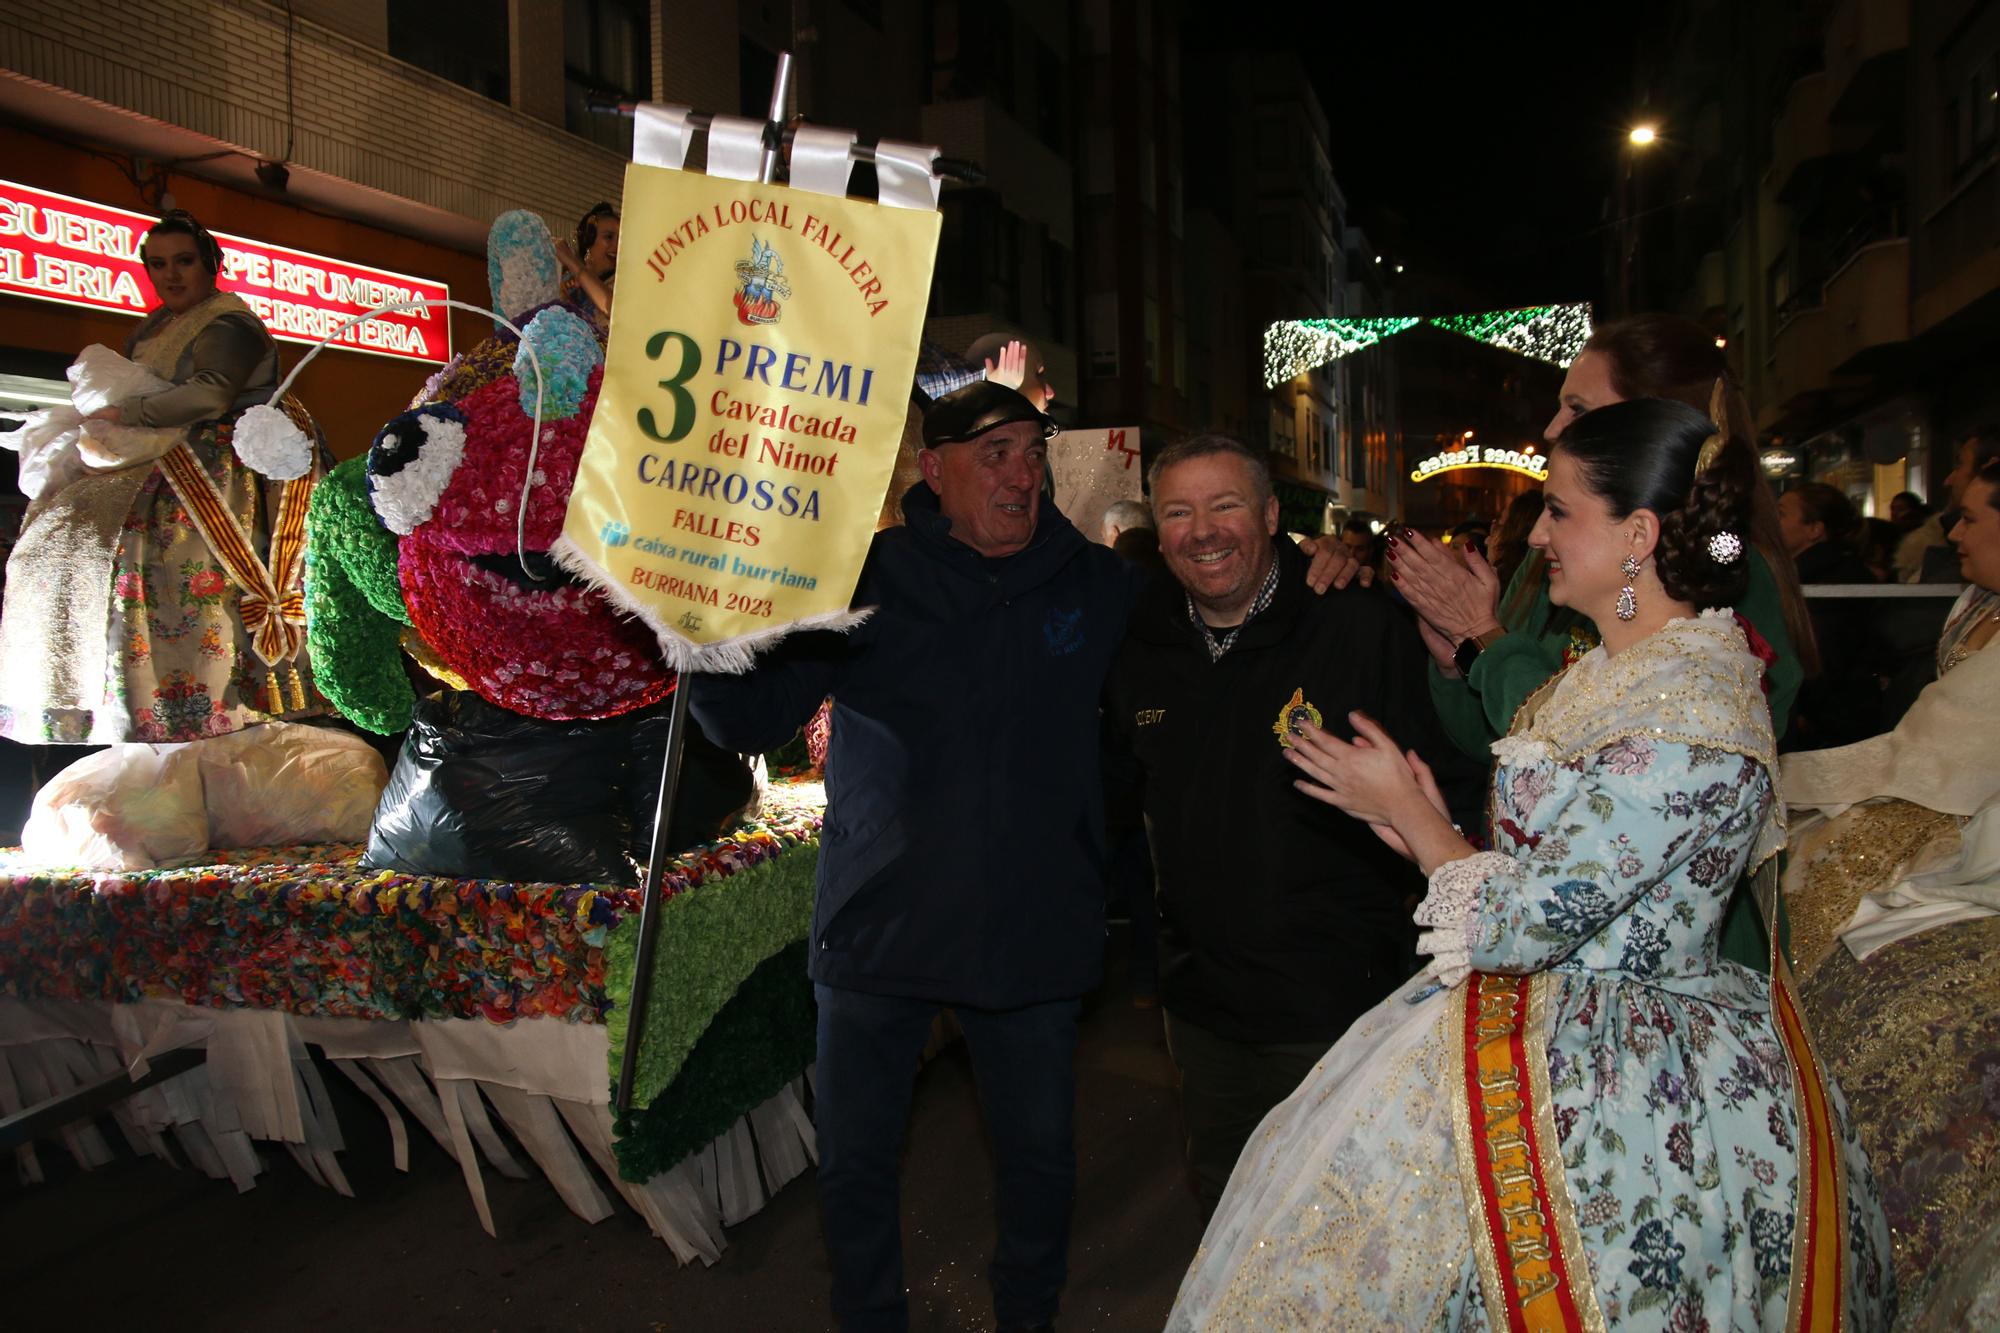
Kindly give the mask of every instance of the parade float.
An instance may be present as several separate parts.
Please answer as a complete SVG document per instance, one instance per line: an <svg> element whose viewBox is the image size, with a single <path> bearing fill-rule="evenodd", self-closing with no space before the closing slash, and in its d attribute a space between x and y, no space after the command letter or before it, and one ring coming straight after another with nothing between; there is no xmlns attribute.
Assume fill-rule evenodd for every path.
<svg viewBox="0 0 2000 1333"><path fill-rule="evenodd" d="M408 1167L411 1119L459 1164L483 1227L495 1230L483 1172L545 1175L576 1214L598 1221L623 1197L683 1261L720 1255L723 1227L748 1216L814 1160L808 1104L814 1016L804 961L824 792L810 779L762 784L687 727L681 674L748 664L741 634L645 606L670 585L642 568L675 524L634 511L578 518L577 477L598 472L594 506L622 506L628 494L600 396L619 374L621 325L670 315L690 340L785 349L766 307L787 255L799 291L866 287L809 226L762 236L710 264L759 270L720 294L730 324L681 314L689 282L644 293L628 274L608 341L558 291L554 255L540 220L512 213L496 223L489 253L497 332L435 374L364 452L318 475L307 519L303 580L277 594L303 610L313 692L360 729L406 737L364 837L197 849L89 869L0 852L0 1140L32 1180L53 1137L87 1168L111 1160L102 1112L129 1146L249 1187L278 1144L315 1180L348 1193L327 1070L339 1071L386 1119L398 1167ZM627 188L628 235L652 198L694 188L842 219L848 238L876 236L903 310L870 326L866 301L804 325L799 335L875 353L874 414L849 411L840 484L819 486L817 526L768 546L757 562L748 637L766 643L794 624L840 624L903 439L936 224L935 151L822 134L794 154L791 187L757 183L765 124L653 108ZM885 183L903 166L906 247L869 222L898 208L844 199L848 166L873 152ZM710 136L707 177L647 161L663 125ZM795 481L780 457L760 477L755 457L735 460L748 485ZM627 394L660 378L643 355L626 369Z"/></svg>

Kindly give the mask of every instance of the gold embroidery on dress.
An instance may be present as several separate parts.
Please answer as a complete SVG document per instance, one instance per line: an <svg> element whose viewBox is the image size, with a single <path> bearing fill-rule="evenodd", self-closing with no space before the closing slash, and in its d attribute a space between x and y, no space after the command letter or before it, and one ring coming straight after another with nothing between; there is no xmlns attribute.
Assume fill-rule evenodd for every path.
<svg viewBox="0 0 2000 1333"><path fill-rule="evenodd" d="M1365 1160L1331 1159L1321 1163L1318 1176L1299 1197L1297 1217L1288 1229L1272 1221L1261 1222L1262 1237L1233 1267L1226 1286L1202 1315L1199 1328L1220 1330L1410 1328L1436 1327L1456 1289L1456 1272L1440 1275L1438 1252L1402 1243L1414 1223L1428 1215L1459 1214L1460 1193L1442 1138L1434 1138L1422 1128L1450 1112L1442 1100L1455 1078L1441 1017L1426 1039L1386 1070L1382 1088L1395 1091L1367 1120L1392 1116L1407 1132L1371 1139ZM1315 1100L1290 1106L1291 1122L1311 1121L1339 1088L1328 1085ZM1281 1154L1263 1159L1265 1182L1286 1158ZM1386 1317L1381 1302L1420 1302L1421 1308L1398 1308ZM1331 1281L1301 1283L1306 1273L1328 1274ZM1210 1248L1205 1244L1192 1265L1199 1272ZM1378 1012L1377 1022L1394 1022L1401 1015ZM1232 1194L1250 1184L1235 1179Z"/></svg>
<svg viewBox="0 0 2000 1333"><path fill-rule="evenodd" d="M1905 1327L1965 1327L1950 1309L1953 1285L1980 1287L1991 1263L1979 1263L1979 1250L1991 1242L1992 1219L2000 1213L2000 1119L1988 1114L1959 1114L1937 1089L1962 1088L1991 1051L2000 1005L2000 918L1985 918L1899 940L1861 962L1844 948L1831 950L1824 964L1801 985L1801 998L1871 1160L1906 1202L1889 1210L1901 1319Z"/></svg>
<svg viewBox="0 0 2000 1333"><path fill-rule="evenodd" d="M1801 980L1808 982L1832 952L1864 896L1894 884L1901 869L1942 835L1956 834L1958 818L1897 798L1873 805L1856 808L1835 823L1837 831L1809 851L1801 890L1787 896L1791 954Z"/></svg>

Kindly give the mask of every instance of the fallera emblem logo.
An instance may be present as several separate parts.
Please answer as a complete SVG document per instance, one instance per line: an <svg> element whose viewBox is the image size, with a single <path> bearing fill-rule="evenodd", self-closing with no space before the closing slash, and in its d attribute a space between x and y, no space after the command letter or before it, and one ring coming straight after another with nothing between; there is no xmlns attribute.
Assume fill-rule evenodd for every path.
<svg viewBox="0 0 2000 1333"><path fill-rule="evenodd" d="M739 287L733 299L741 323L751 326L775 324L781 316L780 302L793 294L784 276L784 264L772 246L753 237L750 259L737 261L734 266Z"/></svg>
<svg viewBox="0 0 2000 1333"><path fill-rule="evenodd" d="M615 548L625 546L630 540L630 529L623 523L611 519L604 524L600 533L601 539L606 546Z"/></svg>

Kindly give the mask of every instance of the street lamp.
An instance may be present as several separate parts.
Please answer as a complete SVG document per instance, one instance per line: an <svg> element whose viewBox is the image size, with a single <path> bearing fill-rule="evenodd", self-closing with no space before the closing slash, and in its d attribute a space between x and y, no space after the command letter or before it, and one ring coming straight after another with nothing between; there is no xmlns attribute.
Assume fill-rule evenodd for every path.
<svg viewBox="0 0 2000 1333"><path fill-rule="evenodd" d="M1661 140L1657 122L1646 121L1633 125L1628 132L1626 146L1620 150L1619 209L1618 231L1619 253L1618 287L1621 309L1631 312L1645 285L1637 251L1641 236L1634 217L1643 207L1643 184L1636 179L1639 158Z"/></svg>

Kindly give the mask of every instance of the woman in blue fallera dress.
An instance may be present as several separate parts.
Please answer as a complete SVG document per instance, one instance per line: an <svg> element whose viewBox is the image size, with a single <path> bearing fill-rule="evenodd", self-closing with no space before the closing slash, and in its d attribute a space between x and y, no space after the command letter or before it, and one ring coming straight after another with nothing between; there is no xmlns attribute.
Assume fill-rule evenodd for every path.
<svg viewBox="0 0 2000 1333"><path fill-rule="evenodd" d="M1796 1016L1782 964L1772 980L1717 955L1722 916L1739 876L1765 866L1785 838L1759 648L1729 608L1742 589L1753 454L1692 407L1641 399L1589 412L1564 432L1551 459L1544 515L1530 540L1550 558L1552 599L1595 619L1604 641L1531 696L1495 751L1489 851L1477 851L1451 824L1422 763L1359 714L1351 746L1311 727L1286 739L1302 792L1364 820L1431 876L1418 917L1431 967L1354 1026L1251 1139L1179 1293L1170 1329L1548 1327L1694 1330L1887 1327L1894 1311L1886 1231L1862 1150Z"/></svg>

